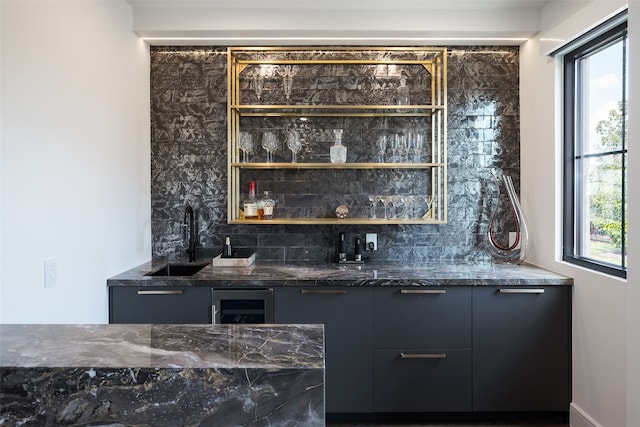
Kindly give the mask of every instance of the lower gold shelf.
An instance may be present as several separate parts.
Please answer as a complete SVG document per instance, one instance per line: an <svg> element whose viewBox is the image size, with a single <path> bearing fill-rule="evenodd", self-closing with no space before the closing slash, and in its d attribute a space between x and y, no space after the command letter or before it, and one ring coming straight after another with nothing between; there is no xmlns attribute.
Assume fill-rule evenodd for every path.
<svg viewBox="0 0 640 427"><path fill-rule="evenodd" d="M429 219L414 218L416 219L380 219L358 218L347 218L343 219L331 218L316 218L312 219L292 218L277 218L269 220L239 219L230 220L228 224L263 224L261 225L288 224L311 225L315 224L324 225L322 224L335 225L343 224L348 225L373 225L396 224L445 224L445 221L428 218Z"/></svg>

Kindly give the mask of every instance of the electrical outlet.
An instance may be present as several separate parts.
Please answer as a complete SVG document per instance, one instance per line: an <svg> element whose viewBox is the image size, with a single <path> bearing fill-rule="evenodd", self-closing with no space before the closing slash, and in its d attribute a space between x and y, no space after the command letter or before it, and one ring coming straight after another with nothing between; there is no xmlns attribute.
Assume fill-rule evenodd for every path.
<svg viewBox="0 0 640 427"><path fill-rule="evenodd" d="M44 259L44 284L45 288L47 287L51 287L55 285L57 281L57 263L56 258L48 258Z"/></svg>
<svg viewBox="0 0 640 427"><path fill-rule="evenodd" d="M365 238L365 250L373 250L373 251L377 250L378 245L377 244L377 234L375 233L366 233Z"/></svg>

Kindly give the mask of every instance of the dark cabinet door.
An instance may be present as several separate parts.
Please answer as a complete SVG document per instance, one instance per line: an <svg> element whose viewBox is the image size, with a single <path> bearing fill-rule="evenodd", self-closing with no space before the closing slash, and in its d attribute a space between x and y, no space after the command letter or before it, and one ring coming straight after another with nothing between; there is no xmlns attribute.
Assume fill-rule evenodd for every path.
<svg viewBox="0 0 640 427"><path fill-rule="evenodd" d="M472 288L464 286L445 287L391 287L374 289L374 341L375 345L374 374L374 409L378 412L447 412L472 411L472 372L471 329Z"/></svg>
<svg viewBox="0 0 640 427"><path fill-rule="evenodd" d="M501 288L480 286L473 289L473 411L568 411L570 399L570 304L571 286L525 287L509 287Z"/></svg>
<svg viewBox="0 0 640 427"><path fill-rule="evenodd" d="M110 309L109 318L110 323L125 323L135 324L139 323L160 324L206 324L211 323L211 288L207 287L110 287Z"/></svg>
<svg viewBox="0 0 640 427"><path fill-rule="evenodd" d="M325 371L326 411L330 413L342 413L351 412L369 413L373 411L372 297L372 289L346 287L336 288L296 287L298 288L276 288L274 298L274 311L276 323L310 323L325 324Z"/></svg>

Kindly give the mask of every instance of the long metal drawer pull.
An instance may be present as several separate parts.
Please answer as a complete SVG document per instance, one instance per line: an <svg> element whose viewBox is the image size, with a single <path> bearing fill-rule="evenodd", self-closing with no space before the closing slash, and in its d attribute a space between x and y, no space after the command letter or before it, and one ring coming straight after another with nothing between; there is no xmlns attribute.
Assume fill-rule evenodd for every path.
<svg viewBox="0 0 640 427"><path fill-rule="evenodd" d="M348 290L338 290L320 289L314 290L302 289L301 292L303 294L346 294Z"/></svg>
<svg viewBox="0 0 640 427"><path fill-rule="evenodd" d="M544 293L544 289L527 289L517 288L515 289L501 289L500 288L499 293L512 293L531 294L540 294Z"/></svg>
<svg viewBox="0 0 640 427"><path fill-rule="evenodd" d="M445 359L446 357L446 353L400 353L400 357L403 359Z"/></svg>
<svg viewBox="0 0 640 427"><path fill-rule="evenodd" d="M180 295L184 293L184 291L182 290L138 290L137 293L139 295Z"/></svg>
<svg viewBox="0 0 640 427"><path fill-rule="evenodd" d="M412 290L407 289L404 289L400 290L401 295L402 294L446 294L446 290L438 289L440 290L420 290L410 289Z"/></svg>

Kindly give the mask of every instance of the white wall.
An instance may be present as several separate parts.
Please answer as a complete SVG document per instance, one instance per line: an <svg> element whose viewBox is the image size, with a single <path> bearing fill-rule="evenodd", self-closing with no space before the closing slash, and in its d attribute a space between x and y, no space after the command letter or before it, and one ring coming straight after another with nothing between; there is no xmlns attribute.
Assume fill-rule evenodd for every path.
<svg viewBox="0 0 640 427"><path fill-rule="evenodd" d="M628 273L627 309L628 311L627 336L627 427L640 426L640 332L640 280L640 272L637 267L631 267ZM640 182L640 168L636 167L629 171L629 181L633 187L632 193L637 197L630 197L629 206L631 220L635 219L630 228L629 252L636 254L640 253L640 229L638 225L640 216L640 200L637 196L639 193L637 187ZM629 18L631 25L629 29L630 47L630 67L633 71L631 75L638 76L640 68L640 43L636 42L640 39L640 4L638 0L630 1ZM629 135L635 135L632 140L634 144L640 141L640 122L637 118L640 113L640 83L637 78L631 78L630 83L630 106L636 113L631 113L635 119L629 123ZM640 165L640 148L635 144L630 146L629 151L630 165Z"/></svg>
<svg viewBox="0 0 640 427"><path fill-rule="evenodd" d="M638 358L627 360L627 345L632 329L627 332L627 307L638 307L638 294L633 295L628 291L634 284L633 253L637 253L637 236L630 239L628 282L574 267L560 261L561 253L561 166L559 86L557 63L546 54L552 48L599 22L624 6L624 1L605 1L548 3L543 12L542 31L538 36L521 47L521 146L522 202L532 235L533 247L529 261L574 278L573 319L573 371L571 423L575 427L600 426L616 427L640 425L638 418L627 417L627 392L626 383L627 369L637 368ZM640 163L630 150L629 194L639 194L633 187L638 170L634 170L633 165ZM640 216L632 205L628 217L629 224L640 224ZM629 24L631 34L640 24L640 20L631 18ZM633 123L639 112L631 107L629 122ZM631 64L630 76L639 74L638 68Z"/></svg>
<svg viewBox="0 0 640 427"><path fill-rule="evenodd" d="M1 1L1 122L0 159L1 163L0 198L0 323L106 323L108 319L106 278L150 259L150 235L149 80L148 49L132 31L131 6L119 0L71 1ZM57 258L57 285L44 289L43 258Z"/></svg>

